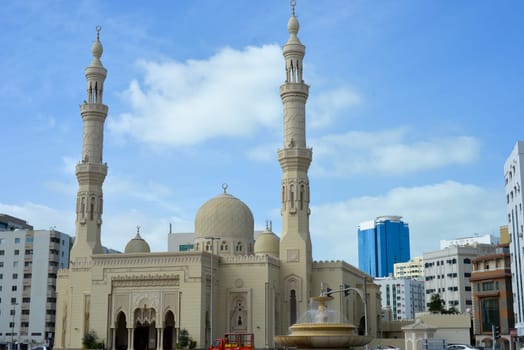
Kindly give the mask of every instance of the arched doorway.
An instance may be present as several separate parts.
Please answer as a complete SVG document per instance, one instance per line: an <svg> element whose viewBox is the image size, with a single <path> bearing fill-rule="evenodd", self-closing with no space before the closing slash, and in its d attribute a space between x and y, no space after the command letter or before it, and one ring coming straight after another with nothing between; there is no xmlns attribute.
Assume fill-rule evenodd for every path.
<svg viewBox="0 0 524 350"><path fill-rule="evenodd" d="M133 340L134 350L147 350L148 348L149 340L150 326L147 322L143 324L139 322L138 321L134 330L134 338Z"/></svg>
<svg viewBox="0 0 524 350"><path fill-rule="evenodd" d="M176 347L175 321L173 311L168 311L165 315L164 321L163 340L162 344L164 350L168 350L175 349Z"/></svg>
<svg viewBox="0 0 524 350"><path fill-rule="evenodd" d="M145 304L144 307L139 309L136 309L134 314L135 318L135 326L133 334L133 350L152 350L156 349L158 340L157 338L156 325L155 321L156 317L156 311L152 308L148 308Z"/></svg>
<svg viewBox="0 0 524 350"><path fill-rule="evenodd" d="M115 333L115 350L126 350L128 347L128 334L126 318L124 312L120 311L117 316L116 322Z"/></svg>
<svg viewBox="0 0 524 350"><path fill-rule="evenodd" d="M365 316L362 316L359 321L358 331L358 335L365 335L365 328L366 324L365 320Z"/></svg>

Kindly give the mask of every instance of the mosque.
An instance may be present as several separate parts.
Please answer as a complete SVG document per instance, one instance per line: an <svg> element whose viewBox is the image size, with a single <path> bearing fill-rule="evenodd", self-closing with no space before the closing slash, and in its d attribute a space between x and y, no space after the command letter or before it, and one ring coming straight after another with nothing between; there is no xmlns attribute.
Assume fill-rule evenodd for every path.
<svg viewBox="0 0 524 350"><path fill-rule="evenodd" d="M249 332L254 334L255 348L275 348L273 336L288 334L288 326L298 322L310 307L310 297L328 288L335 290L347 285L365 292L366 305L357 293L336 293L332 304L342 320L356 325L360 334L364 334L366 325L368 334L376 337L380 332L380 290L371 277L344 261L313 261L309 228L310 206L310 187L308 169L312 159L312 149L307 147L305 109L310 87L303 82L303 61L305 47L298 38L299 25L293 4L288 26L289 38L283 47L285 62L285 81L279 88L283 106L283 147L278 150L278 160L282 169L281 192L282 231L279 238L269 227L254 240L254 220L251 210L240 200L225 190L201 206L195 218L194 250L180 252L151 252L148 244L138 234L130 240L122 254L103 254L101 243L103 200L102 186L107 173L107 164L103 162L103 131L108 108L103 102L104 84L107 72L100 59L103 51L97 27L97 37L92 47L93 60L85 70L88 97L80 107L83 129L81 161L76 165L76 176L79 184L76 207L76 238L71 251L69 268L59 272L57 282L56 322L54 345L55 349L82 349L82 338L93 330L108 350L174 349L181 330L186 330L199 348L208 348L212 339L220 337L227 332Z"/></svg>

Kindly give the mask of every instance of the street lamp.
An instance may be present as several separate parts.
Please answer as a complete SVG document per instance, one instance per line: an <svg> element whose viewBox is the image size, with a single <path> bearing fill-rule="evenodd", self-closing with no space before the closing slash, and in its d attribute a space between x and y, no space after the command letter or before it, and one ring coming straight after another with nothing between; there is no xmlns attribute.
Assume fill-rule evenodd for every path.
<svg viewBox="0 0 524 350"><path fill-rule="evenodd" d="M13 302L12 305L13 309L12 310L12 329L11 336L11 350L13 350L14 342L14 336L15 320L16 306L19 304L15 302Z"/></svg>
<svg viewBox="0 0 524 350"><path fill-rule="evenodd" d="M213 265L214 255L214 241L220 239L220 237L203 237L206 239L211 240L211 272L210 279L211 277L210 296L210 346L212 346L213 342L213 321L214 317L213 308L213 302L214 296L213 298L214 284L214 269Z"/></svg>

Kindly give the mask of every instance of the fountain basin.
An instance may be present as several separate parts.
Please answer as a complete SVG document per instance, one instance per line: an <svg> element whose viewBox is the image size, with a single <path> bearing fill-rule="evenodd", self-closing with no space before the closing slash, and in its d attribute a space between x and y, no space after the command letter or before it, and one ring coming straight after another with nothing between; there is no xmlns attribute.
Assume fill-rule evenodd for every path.
<svg viewBox="0 0 524 350"><path fill-rule="evenodd" d="M299 349L347 349L354 346L362 346L369 343L373 337L365 336L360 336L355 334L355 326L350 324L338 323L303 323L301 324L295 324L290 327L291 334L274 337L276 344L282 347L293 347Z"/></svg>

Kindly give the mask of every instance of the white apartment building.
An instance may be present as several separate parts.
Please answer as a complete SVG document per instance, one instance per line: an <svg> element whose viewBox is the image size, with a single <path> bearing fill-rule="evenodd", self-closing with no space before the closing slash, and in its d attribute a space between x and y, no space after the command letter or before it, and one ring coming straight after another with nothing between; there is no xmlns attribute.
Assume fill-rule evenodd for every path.
<svg viewBox="0 0 524 350"><path fill-rule="evenodd" d="M0 344L16 343L32 345L50 343L54 339L56 300L56 283L57 271L69 266L69 252L72 245L72 239L69 235L53 230L14 229L10 225L8 230L0 230Z"/></svg>
<svg viewBox="0 0 524 350"><path fill-rule="evenodd" d="M415 313L425 311L424 281L412 279L398 279L391 277L385 277L383 278L375 278L374 282L380 286L381 294L382 309L390 309L392 320L409 320L415 318Z"/></svg>
<svg viewBox="0 0 524 350"><path fill-rule="evenodd" d="M504 164L504 169L507 216L507 222L510 240L510 258L515 319L515 326L518 336L524 336L524 236L524 223L523 208L524 196L521 189L524 171L524 141L518 141Z"/></svg>
<svg viewBox="0 0 524 350"><path fill-rule="evenodd" d="M455 307L460 312L465 312L472 307L472 298L470 277L473 269L472 260L481 255L494 253L496 249L495 245L474 244L465 246L451 246L445 249L426 253L423 254L424 265L426 306L430 302L432 294L439 294L442 299L446 302L445 308Z"/></svg>
<svg viewBox="0 0 524 350"><path fill-rule="evenodd" d="M407 262L399 263L394 263L394 278L407 278L420 280L424 280L424 266L422 257L415 257Z"/></svg>
<svg viewBox="0 0 524 350"><path fill-rule="evenodd" d="M464 246L477 244L481 244L496 245L500 243L500 239L497 237L490 234L486 234L484 235L475 235L470 237L466 237L448 240L440 240L440 249L445 249L451 246Z"/></svg>

